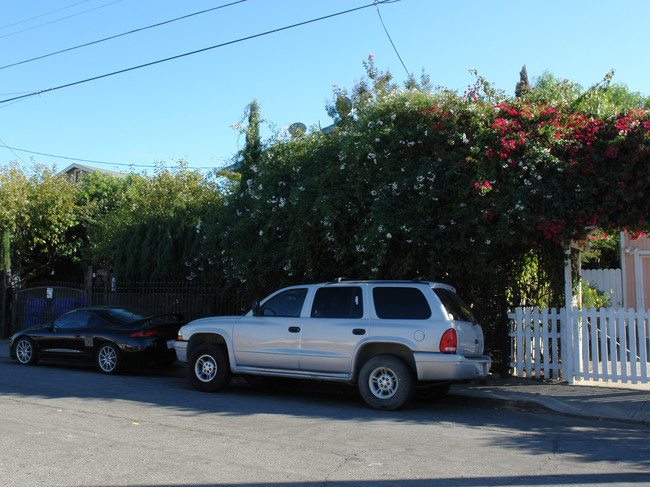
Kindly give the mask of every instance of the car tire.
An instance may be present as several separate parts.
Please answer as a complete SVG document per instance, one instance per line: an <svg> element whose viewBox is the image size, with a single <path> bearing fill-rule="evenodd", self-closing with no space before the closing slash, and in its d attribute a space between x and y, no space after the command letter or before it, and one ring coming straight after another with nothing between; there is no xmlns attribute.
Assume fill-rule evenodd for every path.
<svg viewBox="0 0 650 487"><path fill-rule="evenodd" d="M38 357L32 340L26 337L20 337L14 345L14 354L18 362L23 365L34 365L38 362Z"/></svg>
<svg viewBox="0 0 650 487"><path fill-rule="evenodd" d="M99 348L96 355L96 362L100 372L107 374L117 374L121 368L122 362L119 350L113 343L104 343Z"/></svg>
<svg viewBox="0 0 650 487"><path fill-rule="evenodd" d="M230 382L231 375L227 353L224 347L211 344L202 344L195 349L190 355L189 364L189 376L192 386L199 391L208 392L215 392L221 389Z"/></svg>
<svg viewBox="0 0 650 487"><path fill-rule="evenodd" d="M396 410L405 405L413 396L414 388L414 382L411 370L401 359L391 355L379 355L369 359L362 367L359 373L358 386L361 396L371 408L383 410Z"/></svg>

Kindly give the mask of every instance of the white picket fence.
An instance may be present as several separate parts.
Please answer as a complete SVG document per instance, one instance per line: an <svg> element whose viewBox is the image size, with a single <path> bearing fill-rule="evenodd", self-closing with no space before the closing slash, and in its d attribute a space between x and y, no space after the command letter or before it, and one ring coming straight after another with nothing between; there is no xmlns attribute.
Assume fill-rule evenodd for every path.
<svg viewBox="0 0 650 487"><path fill-rule="evenodd" d="M574 307L568 311L564 308L560 309L517 308L514 313L510 313L511 367L515 376L566 380L572 383L578 380L586 380L627 384L650 384L649 370L650 350L650 312L620 309L580 310Z"/></svg>

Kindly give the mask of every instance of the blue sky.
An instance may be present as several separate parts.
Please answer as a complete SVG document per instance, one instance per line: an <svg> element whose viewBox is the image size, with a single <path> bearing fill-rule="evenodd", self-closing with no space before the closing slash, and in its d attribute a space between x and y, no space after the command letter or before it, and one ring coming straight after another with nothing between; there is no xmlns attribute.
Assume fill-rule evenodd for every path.
<svg viewBox="0 0 650 487"><path fill-rule="evenodd" d="M263 136L299 121L313 127L332 124L324 108L332 97L332 84L350 89L364 74L362 61L372 54L377 68L391 71L400 83L407 76L384 30L376 6L103 79L0 104L0 147L0 163L15 160L28 165L32 156L37 162L62 169L74 162L119 171L150 171L157 160L172 168L182 158L192 167L222 168L245 142L231 126L241 120L247 104L256 98L261 104L261 116L270 123ZM525 63L531 81L546 71L590 87L615 68L614 82L626 84L631 90L650 95L649 30L650 2L646 0L604 1L600 0L486 1L402 0L378 6L384 23L408 70L418 76L424 70L434 84L462 92L473 80L470 68L511 95ZM247 0L238 4L87 47L0 70L0 101L228 42L372 3L372 0ZM4 1L0 5L0 67L227 4L236 0L42 0ZM109 163L103 164L51 157L44 154Z"/></svg>

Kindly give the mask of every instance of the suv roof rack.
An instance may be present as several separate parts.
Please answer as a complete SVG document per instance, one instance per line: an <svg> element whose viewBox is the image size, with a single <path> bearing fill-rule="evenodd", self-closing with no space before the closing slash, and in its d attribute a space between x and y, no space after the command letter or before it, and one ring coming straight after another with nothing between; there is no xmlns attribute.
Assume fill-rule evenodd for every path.
<svg viewBox="0 0 650 487"><path fill-rule="evenodd" d="M412 279L412 282L433 282L433 280L427 277L423 276L419 276Z"/></svg>
<svg viewBox="0 0 650 487"><path fill-rule="evenodd" d="M352 279L345 277L338 277L329 282L334 283L339 283L344 281L348 281L352 280Z"/></svg>

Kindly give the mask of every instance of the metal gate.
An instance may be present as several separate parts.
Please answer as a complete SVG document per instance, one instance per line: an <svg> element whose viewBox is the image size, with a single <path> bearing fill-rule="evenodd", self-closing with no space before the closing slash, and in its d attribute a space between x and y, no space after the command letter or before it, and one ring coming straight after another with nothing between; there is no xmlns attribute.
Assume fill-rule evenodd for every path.
<svg viewBox="0 0 650 487"><path fill-rule="evenodd" d="M86 305L87 292L83 289L72 284L64 285L39 285L27 288L15 290L12 307L11 334L29 327L46 323L66 312Z"/></svg>

